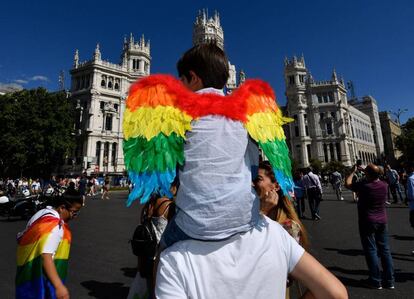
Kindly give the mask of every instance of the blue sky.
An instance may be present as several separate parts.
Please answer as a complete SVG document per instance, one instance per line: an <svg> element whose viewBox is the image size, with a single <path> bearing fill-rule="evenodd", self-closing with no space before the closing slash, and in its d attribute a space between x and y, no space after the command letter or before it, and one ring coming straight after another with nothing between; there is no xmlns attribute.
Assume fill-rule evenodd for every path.
<svg viewBox="0 0 414 299"><path fill-rule="evenodd" d="M175 73L175 64L179 56L191 46L192 26L199 9L208 8L211 15L216 9L220 14L225 36L225 47L230 60L239 69L243 69L250 78L260 78L269 82L275 90L281 104L285 103L283 75L283 57L304 54L307 66L316 80L326 80L330 78L333 67L346 81L353 80L358 97L369 94L377 99L380 110L409 109L401 117L402 122L414 115L414 56L414 1L407 0L393 1L350 0L346 1L327 0L255 1L105 1L24 1L16 0L2 3L0 46L0 85L15 84L28 88L43 86L51 90L57 90L59 70L65 70L66 86L69 86L69 74L75 49L79 49L81 61L90 60L96 44L100 43L103 59L118 63L121 52L123 37L131 32L138 38L142 33L151 40L152 52L152 73Z"/></svg>

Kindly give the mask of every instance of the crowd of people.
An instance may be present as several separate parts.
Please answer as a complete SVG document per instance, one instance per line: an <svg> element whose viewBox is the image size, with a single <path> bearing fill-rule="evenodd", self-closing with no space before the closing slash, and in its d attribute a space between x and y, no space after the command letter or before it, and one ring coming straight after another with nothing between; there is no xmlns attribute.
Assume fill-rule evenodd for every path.
<svg viewBox="0 0 414 299"><path fill-rule="evenodd" d="M292 287L303 298L341 299L348 298L347 290L339 280L307 252L310 245L306 230L301 220L304 216L306 198L309 204L312 220L321 221L320 208L323 192L320 177L308 168L294 174L295 187L293 193L285 191L281 181L281 171L268 161L259 161L259 142L250 136L240 120L216 115L204 115L193 122L191 132L183 145L185 162L178 170L170 191L171 199L154 191L143 208L142 223L136 231L132 244L138 259L138 271L127 298L288 298ZM16 288L17 298L69 298L69 292L63 284L71 237L67 222L77 216L82 206L82 196L96 192L94 179L83 175L77 179L59 180L54 183L68 185L67 191L50 206L34 215L23 232L18 237L18 254ZM385 288L393 289L395 280L387 233L387 220L385 206L388 185L398 195L395 173L387 169L386 175L389 185L380 180L382 173L378 166L371 164L364 169L356 165L345 179L345 186L354 192L358 203L359 231L369 271L369 277L365 282L367 286L378 289ZM177 64L181 84L198 96L198 100L214 100L224 96L223 89L228 79L228 61L223 51L214 44L201 44L187 51ZM407 169L407 192L412 226L414 221L414 169L411 164ZM181 87L175 82L168 86L156 86L156 92L142 92L133 86L131 97L141 97ZM338 200L342 200L342 173L332 172L331 182ZM108 199L110 180L105 178L102 199ZM252 90L259 93L267 88L251 86ZM157 176L150 176L149 183L156 185ZM380 274L378 256L380 256L384 275ZM167 146L159 140L156 151ZM261 109L274 111L261 102ZM135 190L142 191L143 185L137 185ZM153 99L142 101L150 104ZM150 84L141 86L152 88ZM280 143L274 143L281 149Z"/></svg>

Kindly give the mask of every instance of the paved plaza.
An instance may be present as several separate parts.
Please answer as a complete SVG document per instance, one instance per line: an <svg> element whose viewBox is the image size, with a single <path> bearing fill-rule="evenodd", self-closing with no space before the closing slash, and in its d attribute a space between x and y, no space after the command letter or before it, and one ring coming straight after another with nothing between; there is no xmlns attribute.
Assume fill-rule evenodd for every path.
<svg viewBox="0 0 414 299"><path fill-rule="evenodd" d="M139 219L139 207L136 203L130 208L125 207L126 192L112 192L110 201L93 200L88 196L86 207L81 211L78 219L71 223L73 238L69 267L68 286L71 293L71 298L78 299L96 298L100 299L125 298L135 273L136 259L132 254L128 242ZM408 208L403 205L393 205L388 208L391 249L396 273L396 290L372 290L361 287L358 281L367 277L368 273L358 235L356 206L351 200L351 193L345 192L345 201L336 201L331 191L325 193L325 200L321 204L321 221L303 220L310 236L311 253L346 285L350 298L414 298L414 256L410 255L414 247L414 232L408 223ZM11 221L0 220L0 299L14 298L15 253L16 247L15 234L24 228L26 221L19 220ZM306 212L309 217L309 207Z"/></svg>

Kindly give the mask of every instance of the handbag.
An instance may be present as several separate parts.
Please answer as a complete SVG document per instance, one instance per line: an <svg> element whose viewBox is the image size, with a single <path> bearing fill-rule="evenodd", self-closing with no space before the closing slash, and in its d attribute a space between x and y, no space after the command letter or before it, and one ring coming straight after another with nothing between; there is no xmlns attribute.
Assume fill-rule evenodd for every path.
<svg viewBox="0 0 414 299"><path fill-rule="evenodd" d="M319 199L319 201L323 201L322 194L322 193L318 185L310 175L308 174L309 179L310 179L315 186L315 187L307 189L307 192L313 195L313 197Z"/></svg>

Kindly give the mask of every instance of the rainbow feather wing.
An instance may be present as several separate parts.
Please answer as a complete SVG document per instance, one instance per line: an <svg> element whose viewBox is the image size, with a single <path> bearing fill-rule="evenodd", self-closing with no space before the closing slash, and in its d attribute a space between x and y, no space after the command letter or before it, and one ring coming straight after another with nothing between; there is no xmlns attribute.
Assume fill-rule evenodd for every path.
<svg viewBox="0 0 414 299"><path fill-rule="evenodd" d="M170 196L170 186L176 175L176 167L184 163L184 153L183 149L186 131L191 129L191 122L193 118L178 107L178 98L180 94L185 97L185 93L175 80L167 76L157 75L148 77L139 81L132 86L126 102L126 107L123 122L124 141L123 145L125 165L131 180L134 184L134 188L130 194L127 203L128 207L135 199L140 198L141 203L145 203L154 192L159 192L161 196Z"/></svg>
<svg viewBox="0 0 414 299"><path fill-rule="evenodd" d="M247 102L247 119L245 126L249 134L259 145L268 159L272 166L277 180L284 194L288 195L293 189L293 182L291 172L291 163L289 155L289 150L286 143L286 139L282 125L292 120L283 116L280 109L276 104L275 96L269 85L262 81L256 80L249 80L242 87L245 99Z"/></svg>

